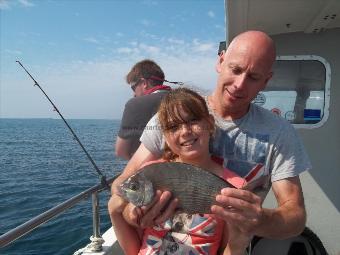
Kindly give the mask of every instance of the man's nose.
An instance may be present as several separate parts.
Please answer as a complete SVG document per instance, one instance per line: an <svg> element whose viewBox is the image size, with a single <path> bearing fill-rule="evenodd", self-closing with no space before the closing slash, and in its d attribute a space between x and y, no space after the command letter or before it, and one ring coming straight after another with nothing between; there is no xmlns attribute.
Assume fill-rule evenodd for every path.
<svg viewBox="0 0 340 255"><path fill-rule="evenodd" d="M234 86L237 90L241 90L245 87L246 83L246 81L247 75L245 73L241 73L243 74L238 75L235 80L234 85Z"/></svg>

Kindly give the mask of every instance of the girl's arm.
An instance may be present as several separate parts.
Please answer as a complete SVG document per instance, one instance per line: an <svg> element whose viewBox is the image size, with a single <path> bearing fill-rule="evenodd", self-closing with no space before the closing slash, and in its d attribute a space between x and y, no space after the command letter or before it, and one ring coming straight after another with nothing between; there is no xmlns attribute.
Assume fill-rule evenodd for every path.
<svg viewBox="0 0 340 255"><path fill-rule="evenodd" d="M119 195L113 194L110 199L108 203L108 208L111 221L118 241L121 247L125 254L130 255L137 255L141 247L141 240L139 235L136 229L132 226L127 223L123 217L122 213L127 204L127 202L122 198Z"/></svg>

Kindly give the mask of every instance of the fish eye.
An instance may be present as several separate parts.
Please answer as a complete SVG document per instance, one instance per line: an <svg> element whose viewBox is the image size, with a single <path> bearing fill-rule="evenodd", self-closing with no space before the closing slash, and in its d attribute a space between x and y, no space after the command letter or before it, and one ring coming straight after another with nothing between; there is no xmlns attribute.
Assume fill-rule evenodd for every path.
<svg viewBox="0 0 340 255"><path fill-rule="evenodd" d="M139 184L135 182L132 182L131 184L130 182L129 189L133 191L137 191L139 188Z"/></svg>

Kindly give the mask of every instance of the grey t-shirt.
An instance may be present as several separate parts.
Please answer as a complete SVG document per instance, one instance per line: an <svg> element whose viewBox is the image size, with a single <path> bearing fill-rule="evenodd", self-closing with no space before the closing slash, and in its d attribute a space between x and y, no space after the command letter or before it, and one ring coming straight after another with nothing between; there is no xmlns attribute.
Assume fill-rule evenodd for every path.
<svg viewBox="0 0 340 255"><path fill-rule="evenodd" d="M134 153L138 148L140 144L139 140L141 136L145 126L150 119L157 111L159 106L162 99L168 92L167 90L160 90L151 94L138 97L131 98L126 104L124 110L120 128L118 134L120 138L128 140L131 144L131 152Z"/></svg>
<svg viewBox="0 0 340 255"><path fill-rule="evenodd" d="M233 171L244 178L250 183L257 182L256 186L260 185L268 191L272 182L283 179L296 176L312 167L303 145L297 133L292 125L286 120L255 104L251 104L250 108L247 114L240 119L231 121L227 121L213 114L215 118L216 131L210 142L210 153L218 158L223 162L223 166ZM162 132L159 127L157 114L148 123L140 139L146 148L154 154L161 156L164 142Z"/></svg>

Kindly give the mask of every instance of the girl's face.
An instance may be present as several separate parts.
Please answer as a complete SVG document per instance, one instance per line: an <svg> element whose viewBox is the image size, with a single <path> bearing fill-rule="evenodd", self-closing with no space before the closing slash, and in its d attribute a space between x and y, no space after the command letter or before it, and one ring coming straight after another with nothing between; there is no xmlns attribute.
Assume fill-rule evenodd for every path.
<svg viewBox="0 0 340 255"><path fill-rule="evenodd" d="M192 160L202 158L208 154L209 152L210 126L208 121L204 119L199 120L195 119L191 116L182 110L179 110L178 113L183 121L182 123L175 122L169 121L167 130L164 132L165 139L168 145L172 152L178 155L180 161L184 162L187 160Z"/></svg>

